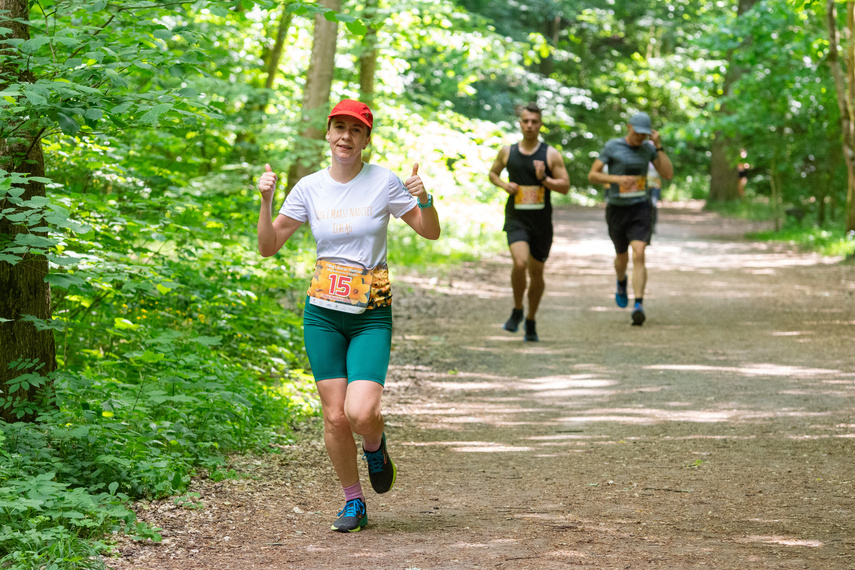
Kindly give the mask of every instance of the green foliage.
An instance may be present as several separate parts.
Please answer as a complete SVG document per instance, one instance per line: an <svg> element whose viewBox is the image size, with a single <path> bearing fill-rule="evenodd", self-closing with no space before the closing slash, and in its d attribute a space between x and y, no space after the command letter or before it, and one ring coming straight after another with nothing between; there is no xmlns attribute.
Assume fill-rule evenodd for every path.
<svg viewBox="0 0 855 570"><path fill-rule="evenodd" d="M852 258L855 254L855 233L851 232L847 233L836 231L823 230L815 227L807 227L792 219L782 230L776 232L772 231L749 234L751 239L766 241L782 242L797 246L808 251L813 251L823 255L828 256Z"/></svg>
<svg viewBox="0 0 855 570"><path fill-rule="evenodd" d="M309 232L301 229L278 256L265 260L256 254L254 231L259 204L253 181L265 161L284 174L297 158L290 148L299 129L300 105L316 13L345 24L339 43L332 98L359 97L358 60L366 27L360 2L335 15L316 3L239 0L167 3L144 0L51 0L31 3L30 40L11 39L7 26L0 29L0 140L26 146L42 140L47 177L28 179L47 185L49 197L24 200L21 156L0 156L0 218L22 232L0 236L0 263L17 264L31 255L50 260L53 318L22 317L38 329L55 331L60 371L46 378L40 362L19 358L12 365L17 374L0 395L0 405L20 417L36 411L38 422L0 424L0 568L96 568L101 536L117 530L156 540L156 530L135 523L128 501L177 495L184 508L204 508L186 489L191 476L204 472L216 480L238 476L226 467L228 452L260 452L318 410L302 349L301 311L315 248ZM415 161L440 210L444 236L434 243L419 239L401 222L390 223L389 261L394 266L425 267L473 260L506 248L500 232L505 195L487 181L487 172L500 147L519 139L514 105L536 100L545 110L545 141L562 151L571 177L571 196L555 202L590 204L600 196L586 181L591 162L608 139L622 134L626 118L637 109L649 112L661 129L678 176L665 190L666 200L706 197L710 134L718 129L743 141L753 167L745 204L728 213L765 219L791 207L807 211L807 218L770 238L815 245L836 256L852 252L852 239L837 232L845 182L834 96L818 2L759 0L750 12L737 19L734 1L542 0L508 3L473 0L382 0L377 15L379 55L371 159L406 177ZM285 34L286 50L271 89L266 89L268 60L283 9L296 15ZM723 98L724 63L732 52L741 71L728 98ZM783 207L767 199L773 183L781 189ZM36 401L23 396L32 385L40 388Z"/></svg>

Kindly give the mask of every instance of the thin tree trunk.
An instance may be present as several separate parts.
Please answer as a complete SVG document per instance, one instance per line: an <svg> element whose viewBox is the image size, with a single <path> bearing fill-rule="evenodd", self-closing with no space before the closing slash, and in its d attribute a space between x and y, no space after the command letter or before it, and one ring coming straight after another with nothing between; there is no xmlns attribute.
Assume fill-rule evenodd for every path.
<svg viewBox="0 0 855 570"><path fill-rule="evenodd" d="M273 88L275 78L277 74L283 51L285 40L293 18L293 13L284 8L279 23L275 43L267 62L265 88L269 90Z"/></svg>
<svg viewBox="0 0 855 570"><path fill-rule="evenodd" d="M370 21L368 31L362 41L362 50L359 59L360 100L373 109L375 93L375 80L378 56L377 44L378 26ZM378 10L378 0L366 0L363 12L366 20L372 20L376 18Z"/></svg>
<svg viewBox="0 0 855 570"><path fill-rule="evenodd" d="M38 371L43 376L56 369L55 341L52 330L38 331L32 323L20 320L22 316L31 315L43 320L51 319L51 305L50 286L44 281L48 271L48 261L44 256L28 255L14 265L6 261L0 261L0 382L1 398L12 398L19 403L35 403L53 390L49 384L37 390L33 385L26 391L19 390L11 394L6 389L7 382L26 372ZM0 139L0 169L44 177L44 159L39 133L22 133L27 143L8 145L6 140ZM19 0L0 0L0 11L10 19L2 24L12 30L12 39L29 40L29 28L14 19L26 21L29 17L27 2ZM28 232L28 228L13 223L6 217L17 209L8 199L0 198L0 210L14 210L0 217L0 242L14 241L17 234ZM8 64L0 67L0 78L13 78L19 82L35 82L35 76ZM33 421L36 413L28 413L20 417L15 414L15 406L0 408L0 417L5 421ZM33 181L24 187L23 200L47 196L44 184ZM10 369L10 363L26 359L36 363L33 368L24 370ZM10 85L0 79L0 92ZM46 237L44 233L36 233L41 236Z"/></svg>
<svg viewBox="0 0 855 570"><path fill-rule="evenodd" d="M738 142L735 138L720 131L715 131L711 150L709 202L721 202L740 199L739 188L738 167L733 157L737 156ZM742 72L732 63L735 50L729 50L727 57L728 65L722 92L727 96L733 83L738 79ZM737 18L749 10L757 0L740 0L737 11ZM724 103L718 112L722 115L727 115L729 111Z"/></svg>
<svg viewBox="0 0 855 570"><path fill-rule="evenodd" d="M365 103L374 111L375 95L375 81L378 57L377 43L378 27L373 21L377 18L379 0L366 0L363 13L368 25L368 31L362 41L362 50L359 57L359 72L360 100ZM372 148L370 145L363 153L364 162L370 162Z"/></svg>
<svg viewBox="0 0 855 570"><path fill-rule="evenodd" d="M338 27L337 21L329 21L323 15L317 14L314 21L314 35L310 62L302 103L301 133L295 140L292 154L297 158L289 171L287 186L289 190L301 178L319 169L322 161L324 145L318 143L324 140L327 110L330 100L331 88L335 65L335 57ZM321 4L326 8L337 12L341 11L341 0L322 0Z"/></svg>
<svg viewBox="0 0 855 570"><path fill-rule="evenodd" d="M259 93L248 103L245 115L248 117L248 123L236 135L232 154L235 159L244 159L247 154L253 154L254 149L256 121L251 118L260 115L267 106L269 99L269 90L272 89L278 72L282 56L285 40L293 18L293 13L284 8L279 21L275 42L265 64L266 75L265 79L264 90Z"/></svg>
<svg viewBox="0 0 855 570"><path fill-rule="evenodd" d="M850 79L848 85L840 65L839 46L839 34L837 26L837 14L835 0L827 0L827 25L830 43L829 48L828 61L834 78L841 123L843 154L847 171L846 231L855 231L855 130L855 114L853 110L852 92L855 87L852 83L852 75L855 71L852 67L853 61L848 62ZM855 10L851 0L847 5L847 26L851 39L855 26ZM852 51L850 47L850 58L852 58Z"/></svg>

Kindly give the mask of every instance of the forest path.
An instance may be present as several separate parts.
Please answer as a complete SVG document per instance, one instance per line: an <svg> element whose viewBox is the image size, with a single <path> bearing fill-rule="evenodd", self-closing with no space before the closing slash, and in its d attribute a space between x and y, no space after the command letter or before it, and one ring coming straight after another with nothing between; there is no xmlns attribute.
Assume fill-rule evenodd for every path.
<svg viewBox="0 0 855 570"><path fill-rule="evenodd" d="M786 247L741 240L752 225L686 207L663 209L648 259L647 323L630 327L629 310L614 306L612 251L601 208L555 211L556 239L547 268L547 292L538 315L539 344L500 329L510 310L509 256L472 264L451 275L397 275L393 361L384 401L390 452L400 471L395 487L385 496L372 493L362 464L370 526L353 536L330 532L329 526L343 502L316 425L280 456L236 459L235 469L252 477L219 482L193 481L205 509L178 509L171 500L150 506L141 517L164 529L165 543L151 545L122 544L122 557L107 562L116 569L380 568L384 569L543 568L855 568L855 473L852 469L855 428L855 266L836 264Z"/></svg>

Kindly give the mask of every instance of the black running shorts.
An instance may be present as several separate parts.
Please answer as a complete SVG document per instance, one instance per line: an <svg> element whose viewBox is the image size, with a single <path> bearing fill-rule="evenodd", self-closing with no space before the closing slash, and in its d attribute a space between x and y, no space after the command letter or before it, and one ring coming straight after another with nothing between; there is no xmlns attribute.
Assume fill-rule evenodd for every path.
<svg viewBox="0 0 855 570"><path fill-rule="evenodd" d="M508 246L519 241L524 241L529 244L530 254L533 258L542 263L546 261L549 255L553 239L553 229L551 224L544 224L544 227L536 228L528 227L520 223L513 221L507 221L505 225L505 229L507 236Z"/></svg>
<svg viewBox="0 0 855 570"><path fill-rule="evenodd" d="M627 252L631 241L642 241L650 245L653 227L654 213L654 207L649 200L642 203L625 206L606 205L606 218L609 235L614 245L616 254L622 254Z"/></svg>

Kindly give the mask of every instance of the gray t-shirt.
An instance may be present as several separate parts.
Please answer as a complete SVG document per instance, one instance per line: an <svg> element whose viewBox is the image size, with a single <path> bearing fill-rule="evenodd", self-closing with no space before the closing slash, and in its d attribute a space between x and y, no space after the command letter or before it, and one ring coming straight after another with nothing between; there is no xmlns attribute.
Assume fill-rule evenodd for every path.
<svg viewBox="0 0 855 570"><path fill-rule="evenodd" d="M636 177L633 183L621 186L613 182L606 191L606 202L611 205L631 205L645 202L648 198L648 187L647 182L648 164L654 160L658 153L651 144L645 143L637 147L630 146L624 137L608 140L598 157L608 168L608 173L614 175L631 175Z"/></svg>

